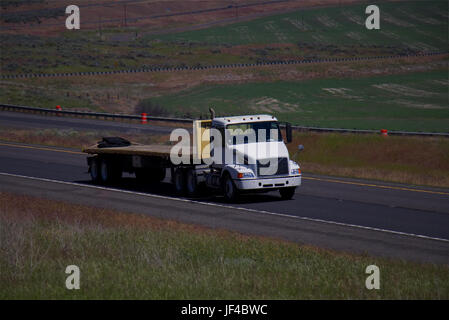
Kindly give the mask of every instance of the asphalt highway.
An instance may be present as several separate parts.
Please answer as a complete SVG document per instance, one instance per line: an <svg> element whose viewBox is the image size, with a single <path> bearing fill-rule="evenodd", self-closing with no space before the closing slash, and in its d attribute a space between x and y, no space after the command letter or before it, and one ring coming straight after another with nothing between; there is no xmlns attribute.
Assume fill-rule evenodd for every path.
<svg viewBox="0 0 449 320"><path fill-rule="evenodd" d="M449 264L449 190L444 189L417 187L397 184L311 175L306 173L303 177L303 185L297 189L294 200L282 201L277 193L247 195L237 204L227 205L220 196L205 194L195 199L183 199L174 197L171 184L166 181L157 185L138 185L131 176L126 176L120 184L109 186L95 186L91 184L84 155L78 150L28 145L0 141L0 191L14 192L145 214L218 228L223 228L251 234L271 236L326 248L420 261L426 261Z"/></svg>

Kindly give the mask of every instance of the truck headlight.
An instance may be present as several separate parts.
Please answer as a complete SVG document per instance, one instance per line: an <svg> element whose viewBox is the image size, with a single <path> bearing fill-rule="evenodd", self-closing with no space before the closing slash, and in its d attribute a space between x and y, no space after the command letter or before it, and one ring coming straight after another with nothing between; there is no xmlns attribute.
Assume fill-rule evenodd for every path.
<svg viewBox="0 0 449 320"><path fill-rule="evenodd" d="M297 169L292 169L291 171L291 175L297 175L301 174L301 172L300 168L295 168Z"/></svg>
<svg viewBox="0 0 449 320"><path fill-rule="evenodd" d="M237 177L240 179L245 178L253 178L254 176L254 174L250 172L246 172L244 173L238 173Z"/></svg>

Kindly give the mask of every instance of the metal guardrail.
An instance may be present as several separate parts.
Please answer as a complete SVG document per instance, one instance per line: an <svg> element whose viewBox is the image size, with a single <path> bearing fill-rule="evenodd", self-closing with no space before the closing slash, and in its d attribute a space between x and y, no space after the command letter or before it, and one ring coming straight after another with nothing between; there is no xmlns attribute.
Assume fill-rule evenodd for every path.
<svg viewBox="0 0 449 320"><path fill-rule="evenodd" d="M0 110L20 112L30 112L54 115L69 115L91 117L115 120L118 119L138 120L142 120L142 116L140 115L119 114L73 111L51 109L22 106L18 106L6 104L0 104ZM349 129L339 128L324 128L316 127L296 126L292 126L292 129L300 131L313 132L351 133L362 134L379 134L380 130ZM435 132L417 132L395 131L388 131L388 135L417 136L430 136L449 137L449 133ZM146 119L148 120L168 122L179 123L191 123L194 119L186 119L166 117L154 117L146 115Z"/></svg>
<svg viewBox="0 0 449 320"><path fill-rule="evenodd" d="M310 127L296 126L292 126L295 130L313 132L322 132L345 133L368 134L377 134L381 133L381 130L352 129L336 128L332 128ZM389 131L388 129L387 134L390 135L415 136L432 136L449 137L449 133L439 132L418 132L396 131Z"/></svg>
<svg viewBox="0 0 449 320"><path fill-rule="evenodd" d="M366 61L375 60L404 58L442 55L449 54L449 51L438 51L434 52L407 54L380 56L337 58L309 59L297 60L268 61L266 62L248 63L225 64L217 65L196 66L164 67L153 67L149 68L145 67L140 69L131 69L107 71L90 71L82 72L60 73L21 74L1 75L2 80L8 79L29 78L52 77L88 76L103 75L125 74L132 73L155 72L170 72L189 71L215 69L237 68L248 67L254 67L274 65L291 65L304 64L321 63Z"/></svg>
<svg viewBox="0 0 449 320"><path fill-rule="evenodd" d="M141 120L141 115L118 114L93 112L73 111L50 109L33 107L23 106L18 106L6 104L0 104L0 109L7 111L16 111L40 113L45 114L56 115L69 115L91 117L107 119L115 120L116 119ZM159 121L179 123L191 123L193 119L185 119L165 117L158 117L146 116L147 120Z"/></svg>

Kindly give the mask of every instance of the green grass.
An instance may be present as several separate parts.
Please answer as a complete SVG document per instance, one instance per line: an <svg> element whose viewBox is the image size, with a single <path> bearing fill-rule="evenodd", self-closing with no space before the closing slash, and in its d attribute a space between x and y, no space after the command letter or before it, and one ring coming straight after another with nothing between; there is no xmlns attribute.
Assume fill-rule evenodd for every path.
<svg viewBox="0 0 449 320"><path fill-rule="evenodd" d="M449 299L449 267L332 252L281 241L239 235L235 233L205 229L133 214L127 214L59 202L2 193L0 197L0 269L0 299L7 299ZM366 290L365 285L365 268L372 264L378 265L381 273L381 290ZM80 290L69 291L65 287L65 267L73 264L80 268Z"/></svg>
<svg viewBox="0 0 449 320"><path fill-rule="evenodd" d="M374 1L369 4L377 4L381 11L381 31L366 30L365 25L366 16L365 12L366 4L305 10L301 10L291 13L271 16L241 23L195 31L157 36L161 41L187 41L220 45L224 44L237 45L256 43L262 44L277 43L294 43L320 45L324 46L329 44L342 45L381 46L412 49L420 51L437 50L448 50L447 35L447 19L448 5L446 1L406 1L395 3L378 2Z"/></svg>
<svg viewBox="0 0 449 320"><path fill-rule="evenodd" d="M427 72L349 79L318 79L294 82L248 83L228 85L200 86L193 89L149 99L154 103L160 105L176 115L190 114L194 116L205 115L209 107L213 106L219 116L264 113L274 114L281 120L289 121L296 125L326 127L368 129L380 129L385 128L391 130L449 132L448 76L446 71Z"/></svg>

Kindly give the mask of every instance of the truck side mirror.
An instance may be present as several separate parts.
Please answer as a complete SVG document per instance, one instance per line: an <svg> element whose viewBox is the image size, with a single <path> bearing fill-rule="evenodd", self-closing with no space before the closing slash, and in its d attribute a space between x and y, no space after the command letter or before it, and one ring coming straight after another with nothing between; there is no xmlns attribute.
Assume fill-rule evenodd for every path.
<svg viewBox="0 0 449 320"><path fill-rule="evenodd" d="M286 137L287 143L291 143L292 141L292 129L291 124L287 122L286 125Z"/></svg>

